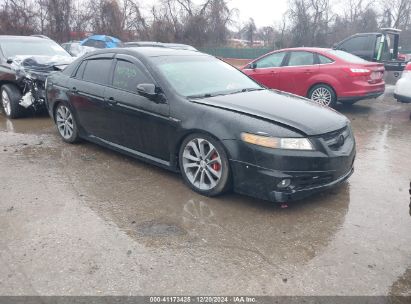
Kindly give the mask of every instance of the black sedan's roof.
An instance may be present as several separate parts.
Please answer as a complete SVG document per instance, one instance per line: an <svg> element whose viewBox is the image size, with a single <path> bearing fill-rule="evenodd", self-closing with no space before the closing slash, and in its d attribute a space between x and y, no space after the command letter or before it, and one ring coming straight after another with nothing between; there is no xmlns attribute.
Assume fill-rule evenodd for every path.
<svg viewBox="0 0 411 304"><path fill-rule="evenodd" d="M206 55L197 51L185 50L173 49L169 48L149 47L126 47L128 48L123 48L123 50L128 50L134 53L147 57L171 56L187 56Z"/></svg>
<svg viewBox="0 0 411 304"><path fill-rule="evenodd" d="M126 54L134 56L137 58L150 58L155 57L178 56L211 56L207 54L196 51L175 49L168 48L150 47L124 47L120 48L111 48L101 49L87 53L83 58L89 58L100 55L109 54Z"/></svg>

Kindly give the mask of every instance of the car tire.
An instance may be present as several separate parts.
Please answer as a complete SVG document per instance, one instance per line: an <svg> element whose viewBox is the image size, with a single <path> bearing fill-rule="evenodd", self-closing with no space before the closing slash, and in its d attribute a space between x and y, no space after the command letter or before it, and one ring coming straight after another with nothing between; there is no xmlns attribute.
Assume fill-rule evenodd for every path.
<svg viewBox="0 0 411 304"><path fill-rule="evenodd" d="M203 134L193 134L184 139L179 152L179 159L180 169L185 183L196 192L206 196L212 197L220 195L229 190L231 183L231 171L227 154L222 144L216 139L210 136Z"/></svg>
<svg viewBox="0 0 411 304"><path fill-rule="evenodd" d="M1 87L1 102L5 114L8 118L13 119L21 117L26 113L26 109L19 104L22 97L20 90L14 85L10 84L6 84Z"/></svg>
<svg viewBox="0 0 411 304"><path fill-rule="evenodd" d="M308 98L324 106L326 106L334 108L337 102L337 97L335 92L332 87L329 86L324 84L318 84L320 85L316 85L310 89L308 96Z"/></svg>
<svg viewBox="0 0 411 304"><path fill-rule="evenodd" d="M78 130L78 126L74 116L69 106L65 103L59 103L56 107L54 114L55 121L58 133L65 142L70 143L77 143L80 139Z"/></svg>

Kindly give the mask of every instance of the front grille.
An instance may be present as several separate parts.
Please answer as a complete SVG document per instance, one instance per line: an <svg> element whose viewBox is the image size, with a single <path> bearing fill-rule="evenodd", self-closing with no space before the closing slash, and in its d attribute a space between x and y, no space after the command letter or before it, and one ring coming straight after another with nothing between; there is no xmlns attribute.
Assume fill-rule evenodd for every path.
<svg viewBox="0 0 411 304"><path fill-rule="evenodd" d="M347 139L350 135L350 131L348 127L345 127L345 128L325 134L320 137L325 141L326 144L331 150L336 151L340 149L343 146Z"/></svg>

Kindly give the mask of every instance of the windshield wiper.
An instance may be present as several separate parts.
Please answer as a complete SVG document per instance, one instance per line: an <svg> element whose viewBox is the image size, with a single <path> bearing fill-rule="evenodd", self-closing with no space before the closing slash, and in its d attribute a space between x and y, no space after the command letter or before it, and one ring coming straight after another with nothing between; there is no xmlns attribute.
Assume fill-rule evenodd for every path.
<svg viewBox="0 0 411 304"><path fill-rule="evenodd" d="M187 96L188 98L197 99L208 98L217 96L221 95L225 95L228 93L203 93L205 94L200 94Z"/></svg>
<svg viewBox="0 0 411 304"><path fill-rule="evenodd" d="M266 90L263 88L244 88L244 89L232 91L222 92L210 93L200 94L188 96L188 98L196 99L207 98L218 96L228 95L246 92L257 91L262 90Z"/></svg>
<svg viewBox="0 0 411 304"><path fill-rule="evenodd" d="M245 88L243 89L234 91L228 94L235 94L249 92L255 91L266 90L263 88Z"/></svg>

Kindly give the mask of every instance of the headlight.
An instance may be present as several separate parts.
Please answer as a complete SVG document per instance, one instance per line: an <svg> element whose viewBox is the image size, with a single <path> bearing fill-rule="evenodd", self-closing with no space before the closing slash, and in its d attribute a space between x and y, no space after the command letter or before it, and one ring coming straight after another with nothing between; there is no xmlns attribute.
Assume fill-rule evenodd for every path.
<svg viewBox="0 0 411 304"><path fill-rule="evenodd" d="M247 133L241 133L241 139L245 142L256 145L275 149L279 149L302 150L314 150L314 149L310 141L306 138L281 138L265 136L258 135Z"/></svg>

